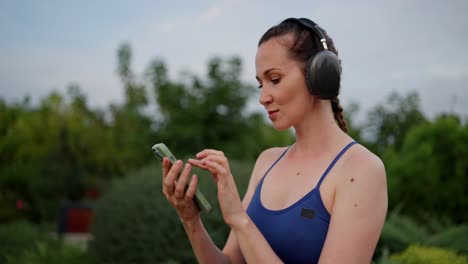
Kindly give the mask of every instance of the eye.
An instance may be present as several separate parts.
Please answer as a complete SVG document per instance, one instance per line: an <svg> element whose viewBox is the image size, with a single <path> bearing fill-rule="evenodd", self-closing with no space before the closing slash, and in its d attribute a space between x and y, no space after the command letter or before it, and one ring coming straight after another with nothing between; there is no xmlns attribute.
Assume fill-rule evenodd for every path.
<svg viewBox="0 0 468 264"><path fill-rule="evenodd" d="M261 83L259 83L258 88L259 89L263 88L263 84Z"/></svg>
<svg viewBox="0 0 468 264"><path fill-rule="evenodd" d="M271 81L273 84L278 84L280 82L280 78L272 78Z"/></svg>

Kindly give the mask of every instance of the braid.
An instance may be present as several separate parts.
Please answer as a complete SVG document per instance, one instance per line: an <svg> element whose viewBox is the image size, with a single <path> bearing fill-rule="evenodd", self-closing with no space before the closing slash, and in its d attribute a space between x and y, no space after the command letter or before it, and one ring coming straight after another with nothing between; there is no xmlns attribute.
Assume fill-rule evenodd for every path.
<svg viewBox="0 0 468 264"><path fill-rule="evenodd" d="M343 112L343 109L340 104L338 97L333 97L335 98L330 99L333 113L334 115L334 117L337 122L339 126L344 132L348 132L348 128L342 112Z"/></svg>

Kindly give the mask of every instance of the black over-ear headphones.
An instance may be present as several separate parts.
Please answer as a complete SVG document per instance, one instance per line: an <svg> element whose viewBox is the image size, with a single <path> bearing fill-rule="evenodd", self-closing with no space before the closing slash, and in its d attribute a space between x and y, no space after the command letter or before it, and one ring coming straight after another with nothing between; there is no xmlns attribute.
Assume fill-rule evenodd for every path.
<svg viewBox="0 0 468 264"><path fill-rule="evenodd" d="M316 23L306 18L288 18L281 23L288 22L294 22L304 27L319 38L323 46L323 50L317 53L309 58L306 65L305 78L308 90L311 94L319 97L320 99L325 100L338 96L339 92L341 75L341 64L337 55L330 51L328 49L325 36Z"/></svg>

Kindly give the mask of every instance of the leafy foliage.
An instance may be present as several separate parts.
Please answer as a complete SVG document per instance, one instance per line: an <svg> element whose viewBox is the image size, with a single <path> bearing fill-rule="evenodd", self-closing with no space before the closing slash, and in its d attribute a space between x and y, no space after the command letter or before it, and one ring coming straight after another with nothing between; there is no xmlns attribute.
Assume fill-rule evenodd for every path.
<svg viewBox="0 0 468 264"><path fill-rule="evenodd" d="M141 152L134 149L148 146L149 139L141 135L137 136L135 131L141 127L130 126L132 119L126 118L118 119L119 126L126 127L126 138L137 138L137 142L122 142L114 128L109 126L99 112L90 111L84 97L77 86L71 86L68 93L69 97L65 98L57 93L52 93L42 101L38 109L26 108L21 112L15 112L14 108L10 111L14 113L13 117L7 118L11 122L0 142L0 161L2 165L0 171L0 184L2 195L0 199L6 201L1 205L9 203L11 207L16 199L23 199L30 217L37 221L47 220L55 217L60 199L66 199L74 200L83 198L85 188L99 185L100 180L122 174L135 166L140 165L146 160ZM119 146L128 151L119 152Z"/></svg>
<svg viewBox="0 0 468 264"><path fill-rule="evenodd" d="M90 250L96 257L99 263L158 263L168 258L181 258L187 262L190 258L188 254L190 246L187 241L182 227L177 220L177 216L170 207L167 201L163 200L159 176L154 169L147 169L145 173L130 176L114 184L112 189L97 203L94 223L92 228L93 240L90 245Z"/></svg>
<svg viewBox="0 0 468 264"><path fill-rule="evenodd" d="M114 183L112 189L97 203L95 221L92 230L94 238L90 246L91 252L95 255L100 263L163 263L171 259L174 263L191 263L195 262L192 250L182 226L179 221L174 209L170 205L162 193L161 178L161 165L148 167ZM213 211L208 214L202 213L203 221L214 242L221 247L224 243L229 230L223 221L216 200L217 195L213 180L206 177L212 177L198 170L197 173L200 178L199 187L213 206ZM245 191L251 166L247 164L234 162L231 166L236 178L239 188Z"/></svg>
<svg viewBox="0 0 468 264"><path fill-rule="evenodd" d="M376 252L376 256L383 256L386 252L390 254L401 252L410 246L415 244L430 247L444 248L462 254L468 255L468 225L454 225L450 223L443 223L435 219L427 219L422 222L418 222L406 216L400 214L397 209L390 214L385 223L383 229Z"/></svg>
<svg viewBox="0 0 468 264"><path fill-rule="evenodd" d="M51 242L53 240L46 236L44 232L29 223L25 221L18 221L5 224L0 226L0 263L5 263L7 256L20 256L22 253L24 251L34 247L35 243L39 241L47 241Z"/></svg>
<svg viewBox="0 0 468 264"><path fill-rule="evenodd" d="M12 264L21 263L47 264L60 263L94 263L92 257L84 251L78 248L63 243L63 241L52 237L50 231L41 227L25 221L16 221L0 226L0 255L0 263Z"/></svg>
<svg viewBox="0 0 468 264"><path fill-rule="evenodd" d="M459 208L468 208L468 200L466 196L468 189L468 164L465 159L468 155L468 126L462 124L456 116L441 116L431 123L423 123L412 128L404 139L400 151L389 149L383 157L387 165L390 204L394 207L401 204L402 212L423 219L433 216L440 218L448 218L460 223L468 219L468 212Z"/></svg>
<svg viewBox="0 0 468 264"><path fill-rule="evenodd" d="M208 62L207 76L205 80L195 76L188 76L186 83L172 82L168 76L168 70L162 60L152 60L147 74L151 80L157 103L161 111L162 119L160 124L161 136L160 141L170 142L171 147L186 153L195 153L204 148L216 148L221 149L237 158L250 159L255 157L260 153L259 148L254 145L260 143L261 147L276 144L275 139L282 139L288 133L274 133L271 128L266 126L263 121L258 115L245 113L245 108L249 98L253 93L253 87L244 83L240 79L242 66L239 57L234 57L223 60L215 57ZM274 139L266 141L264 135L266 131ZM285 140L292 143L292 137L289 133L289 140Z"/></svg>
<svg viewBox="0 0 468 264"><path fill-rule="evenodd" d="M245 109L249 98L252 94L252 87L239 79L243 64L237 56L227 59L213 58L208 62L208 76L204 79L197 76L188 75L188 81L178 82L169 80L167 66L160 60L154 60L149 66L143 79L131 70L132 52L129 44L123 44L118 51L118 71L125 93L125 99L122 105L111 104L106 111L90 109L85 96L76 84L71 84L66 95L54 92L42 99L38 106L31 106L27 99L18 104L8 104L0 99L0 222L19 216L15 207L16 200L24 200L26 216L38 222L52 220L56 215L60 200L77 200L86 198L84 193L90 189L106 189L107 181L125 174L148 163L153 157L147 152L154 143L164 142L178 153L195 153L205 148L221 149L233 157L243 159L254 159L263 149L279 144L290 144L294 139L288 131L281 133L275 132L257 113L247 113ZM149 88L155 93L156 113L148 116Z"/></svg>
<svg viewBox="0 0 468 264"><path fill-rule="evenodd" d="M420 110L419 103L419 97L417 93L409 93L405 96L402 96L395 92L394 92L387 97L387 101L382 104L377 105L374 109L370 110L368 114L368 124L366 130L372 138L367 146L377 154L380 155L388 148L392 148L399 150L406 135L413 126L426 122L426 119Z"/></svg>
<svg viewBox="0 0 468 264"><path fill-rule="evenodd" d="M173 223L177 217L159 192L158 167L154 166L135 174L130 175L113 185L108 183L154 160L149 148L155 143L164 142L178 155L192 155L204 148L222 149L233 162L232 167L241 192L246 189L248 175L255 157L263 150L272 146L285 146L294 142L290 131L276 132L260 114L245 111L249 100L255 96L251 85L241 81L242 63L238 57L222 58L215 57L208 61L206 77L184 74L177 81L170 79L167 65L160 59L152 60L142 77L132 71L132 51L129 44L122 44L117 53L117 69L125 96L123 104L111 104L107 109L91 109L77 84L70 85L66 94L52 92L33 106L27 96L19 103L8 103L0 97L0 223L26 217L37 222L51 221L55 218L61 199L84 199L86 190L92 188L110 191L100 203L95 231L97 238L93 247L96 252L112 257L127 251L127 246L135 251L127 253L133 256L138 252L149 260L160 260L170 264L194 260L181 224ZM350 135L382 158L387 168L390 209L400 216L391 215L385 225L379 249L379 254L400 252L412 244L418 244L447 248L466 255L468 213L462 208L468 208L467 190L468 124L456 115L442 115L430 121L420 111L419 98L416 93L401 95L393 92L384 103L378 105L368 113L368 122L362 125L353 121L358 105L352 105L346 113L346 118L351 127ZM21 235L13 239L0 228L0 245L10 252L27 248L29 253L14 260L41 262L51 254L79 256L79 253L35 242L38 238L33 228L6 226ZM217 211L203 216L206 226L217 245L224 243L228 230ZM200 181L210 201L216 201L215 187L208 181ZM179 251L169 248L167 237L177 242ZM142 242L146 242L159 247L147 248ZM122 237L134 243L121 242ZM23 201L20 209L17 201ZM22 241L21 236L31 238Z"/></svg>
<svg viewBox="0 0 468 264"><path fill-rule="evenodd" d="M17 257L7 257L6 264L22 264L26 263L43 264L61 264L65 263L70 264L81 264L83 263L90 264L94 263L94 259L88 254L84 251L76 247L69 245L63 244L59 244L55 246L49 243L41 242L37 242L34 248L27 250Z"/></svg>
<svg viewBox="0 0 468 264"><path fill-rule="evenodd" d="M399 254L393 256L390 258L396 262L394 263L409 264L468 264L468 257L458 255L452 251L435 247L424 247L415 245L411 245L403 252Z"/></svg>

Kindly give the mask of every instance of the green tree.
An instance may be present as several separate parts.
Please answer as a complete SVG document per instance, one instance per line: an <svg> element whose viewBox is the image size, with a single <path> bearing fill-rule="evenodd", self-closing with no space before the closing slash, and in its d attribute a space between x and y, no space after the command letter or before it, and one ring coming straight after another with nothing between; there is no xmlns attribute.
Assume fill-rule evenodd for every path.
<svg viewBox="0 0 468 264"><path fill-rule="evenodd" d="M83 198L86 189L98 186L104 186L103 182L107 179L123 174L148 161L152 156L141 150L150 147L150 120L142 115L135 104L126 104L115 108L110 121L106 121L104 112L90 109L85 96L77 85L70 85L66 95L53 92L43 99L38 106L32 108L26 100L21 104L13 104L9 105L2 101L0 105L2 119L0 145L0 161L2 165L0 169L0 219L7 219L13 216L15 202L18 198L24 201L29 216L38 221L55 218L60 199L78 200Z"/></svg>
<svg viewBox="0 0 468 264"><path fill-rule="evenodd" d="M118 174L122 174L132 169L142 165L149 161L152 156L148 154L155 135L154 131L151 129L152 121L144 112L148 104L147 92L145 85L138 81L136 76L131 69L132 52L129 44L125 43L120 46L117 53L118 57L118 73L124 87L125 92L124 105L118 105L114 104L110 106L113 127L109 132L108 136L111 143L110 149L114 159Z"/></svg>
<svg viewBox="0 0 468 264"><path fill-rule="evenodd" d="M363 125L358 124L355 119L360 109L358 103L354 102L352 102L349 106L345 108L344 113L345 120L348 126L348 134L354 139L358 142L363 143L365 144L364 139L362 134L364 129Z"/></svg>
<svg viewBox="0 0 468 264"><path fill-rule="evenodd" d="M249 131L248 124L249 117L245 112L245 107L249 97L253 91L253 86L246 84L240 80L241 70L241 61L237 56L223 60L219 58L212 58L208 64L208 74L205 81L196 76L189 76L188 81L184 83L171 81L168 76L168 70L164 62L159 59L153 60L149 67L148 72L162 117L160 122L161 140L166 142L174 149L188 153L194 153L204 148L215 148L222 149L238 158L246 153L243 147L243 134Z"/></svg>
<svg viewBox="0 0 468 264"><path fill-rule="evenodd" d="M371 138L368 145L371 150L380 156L389 147L399 150L405 137L405 136L412 127L426 121L426 119L420 110L418 93L414 92L409 93L405 96L402 96L395 92L392 92L385 103L377 106L368 113L368 124L366 129Z"/></svg>
<svg viewBox="0 0 468 264"><path fill-rule="evenodd" d="M128 110L141 110L148 102L146 90L145 86L136 82L134 73L132 72L131 68L132 52L130 44L124 43L119 47L118 52L118 73L121 80L124 86L125 94L125 105Z"/></svg>
<svg viewBox="0 0 468 264"><path fill-rule="evenodd" d="M466 177L468 173L468 164L465 159L468 155L468 126L462 124L459 118L453 115L442 115L430 123L422 123L412 128L404 139L400 150L389 149L384 155L384 159L387 166L390 204L393 208L398 205L402 205L402 212L406 214L421 217L436 216L441 218L446 217L459 223L468 221L468 212L460 208L468 208L468 200L466 196L468 189L468 181Z"/></svg>

